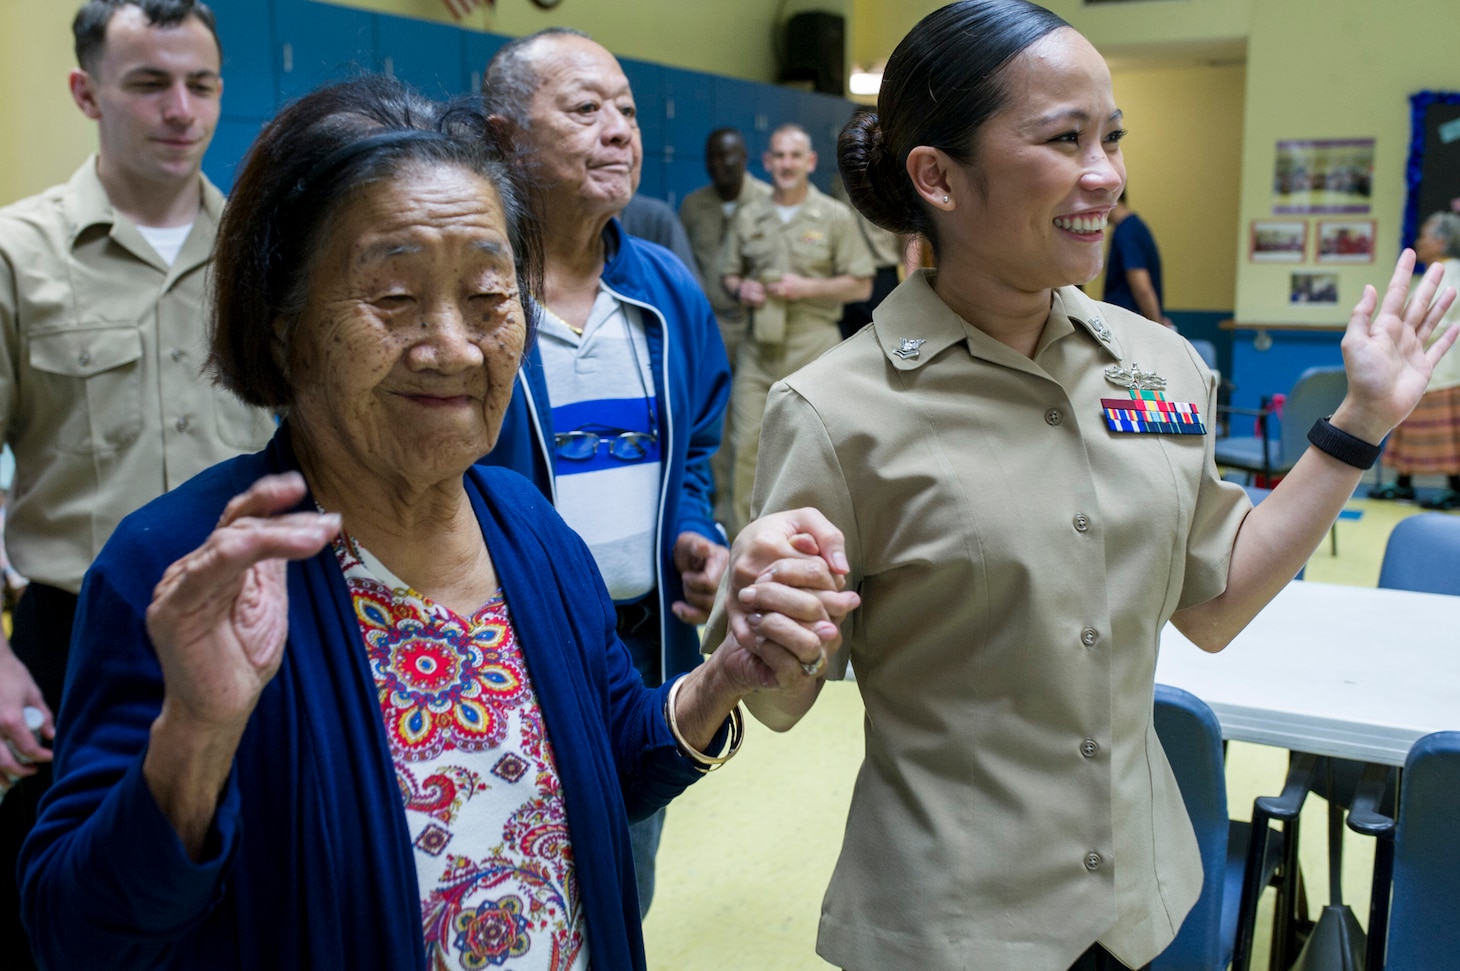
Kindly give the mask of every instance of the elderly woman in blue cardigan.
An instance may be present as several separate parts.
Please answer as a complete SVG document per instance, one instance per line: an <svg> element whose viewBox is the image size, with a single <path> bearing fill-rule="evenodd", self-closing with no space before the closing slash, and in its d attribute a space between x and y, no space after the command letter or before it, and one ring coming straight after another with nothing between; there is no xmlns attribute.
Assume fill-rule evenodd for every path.
<svg viewBox="0 0 1460 971"><path fill-rule="evenodd" d="M830 574L799 579L821 592L763 581L743 600L759 631L658 690L645 689L615 631L615 613L589 552L532 484L507 471L471 467L494 443L534 321L528 300L541 261L520 172L478 109L437 106L382 78L365 78L307 95L268 126L246 159L219 234L212 364L220 380L247 401L285 414L267 450L219 465L124 520L86 579L59 734L56 779L22 859L25 917L44 966L59 968L644 968L627 828L733 754L740 729L738 702L748 691L787 688L811 674L855 594L837 594ZM757 527L786 548L811 514Z"/></svg>

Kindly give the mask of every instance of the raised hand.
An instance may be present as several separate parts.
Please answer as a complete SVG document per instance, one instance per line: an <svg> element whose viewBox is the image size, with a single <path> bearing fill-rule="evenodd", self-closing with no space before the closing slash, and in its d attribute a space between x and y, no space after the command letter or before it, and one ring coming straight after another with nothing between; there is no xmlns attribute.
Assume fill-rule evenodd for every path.
<svg viewBox="0 0 1460 971"><path fill-rule="evenodd" d="M340 531L338 514L284 513L302 500L307 488L300 474L266 476L230 502L204 544L171 565L158 583L145 620L164 674L164 698L160 715L154 722L142 771L158 804L195 860L200 858L239 740L261 693L280 667L287 630L286 560L313 557Z"/></svg>
<svg viewBox="0 0 1460 971"><path fill-rule="evenodd" d="M1452 288L1436 295L1444 267L1432 263L1411 297L1409 293L1416 256L1407 248L1400 256L1381 303L1375 288L1367 285L1350 318L1341 345L1349 384L1347 397L1334 416L1333 424L1364 440L1377 443L1413 410L1426 388L1435 364L1456 340L1457 328L1453 327L1426 348L1426 343L1457 296Z"/></svg>

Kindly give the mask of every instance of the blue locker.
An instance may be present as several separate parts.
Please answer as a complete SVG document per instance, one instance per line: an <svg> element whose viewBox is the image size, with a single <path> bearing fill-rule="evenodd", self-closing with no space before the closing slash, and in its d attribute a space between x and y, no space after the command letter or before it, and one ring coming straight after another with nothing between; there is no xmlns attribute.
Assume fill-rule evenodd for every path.
<svg viewBox="0 0 1460 971"><path fill-rule="evenodd" d="M231 190L238 165L266 122L266 118L222 118L219 123L203 163L203 169L208 178L226 194Z"/></svg>
<svg viewBox="0 0 1460 971"><path fill-rule="evenodd" d="M216 25L223 52L222 74L224 81L222 112L225 117L257 118L270 116L275 112L274 59L272 4L263 0L213 0L208 4L216 16Z"/></svg>
<svg viewBox="0 0 1460 971"><path fill-rule="evenodd" d="M504 36L467 30L461 30L461 40L467 88L472 93L480 93L483 74L486 66L495 54L510 39Z"/></svg>
<svg viewBox="0 0 1460 971"><path fill-rule="evenodd" d="M702 156L709 133L722 126L716 115L715 92L715 77L708 74L665 66L663 70L663 88L666 120L665 139L667 145L672 148L674 161L691 156Z"/></svg>
<svg viewBox="0 0 1460 971"><path fill-rule="evenodd" d="M382 70L408 83L427 96L439 100L449 99L467 91L469 83L464 56L462 31L456 27L415 19L377 13L375 26L376 44L375 56Z"/></svg>
<svg viewBox="0 0 1460 971"><path fill-rule="evenodd" d="M666 115L663 76L665 70L662 65L619 57L619 62L630 83L638 113L638 119L643 149L643 162L639 193L663 199L665 190L664 183L665 163L673 157L673 152L665 143Z"/></svg>
<svg viewBox="0 0 1460 971"><path fill-rule="evenodd" d="M304 0L276 0L275 17L278 66L276 91L280 103L294 99L326 83L345 79L361 72L380 70L375 57L375 14L363 11Z"/></svg>

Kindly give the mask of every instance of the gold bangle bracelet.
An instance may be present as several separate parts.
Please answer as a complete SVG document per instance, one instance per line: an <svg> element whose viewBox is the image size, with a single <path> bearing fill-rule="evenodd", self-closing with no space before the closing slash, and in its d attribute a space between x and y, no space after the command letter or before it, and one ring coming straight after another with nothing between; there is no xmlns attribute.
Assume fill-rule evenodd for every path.
<svg viewBox="0 0 1460 971"><path fill-rule="evenodd" d="M684 739L677 724L676 704L679 691L685 679L681 677L674 682L668 693L665 708L666 719L672 734L680 751L694 762L697 768L706 773L715 770L727 762L739 751L744 738L744 720L738 702L729 714L729 735L728 744L724 754L717 756L705 755Z"/></svg>

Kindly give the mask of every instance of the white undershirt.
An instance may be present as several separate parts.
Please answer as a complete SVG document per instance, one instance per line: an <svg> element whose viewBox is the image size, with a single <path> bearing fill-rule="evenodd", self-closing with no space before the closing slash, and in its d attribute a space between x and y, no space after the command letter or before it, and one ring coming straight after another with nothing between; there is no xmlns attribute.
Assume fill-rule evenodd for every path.
<svg viewBox="0 0 1460 971"><path fill-rule="evenodd" d="M799 211L802 204L788 206L776 205L774 206L777 216L783 224L789 223Z"/></svg>
<svg viewBox="0 0 1460 971"><path fill-rule="evenodd" d="M138 224L136 228L168 266L172 266L193 227L194 223L190 222L184 225L173 227L151 227Z"/></svg>

